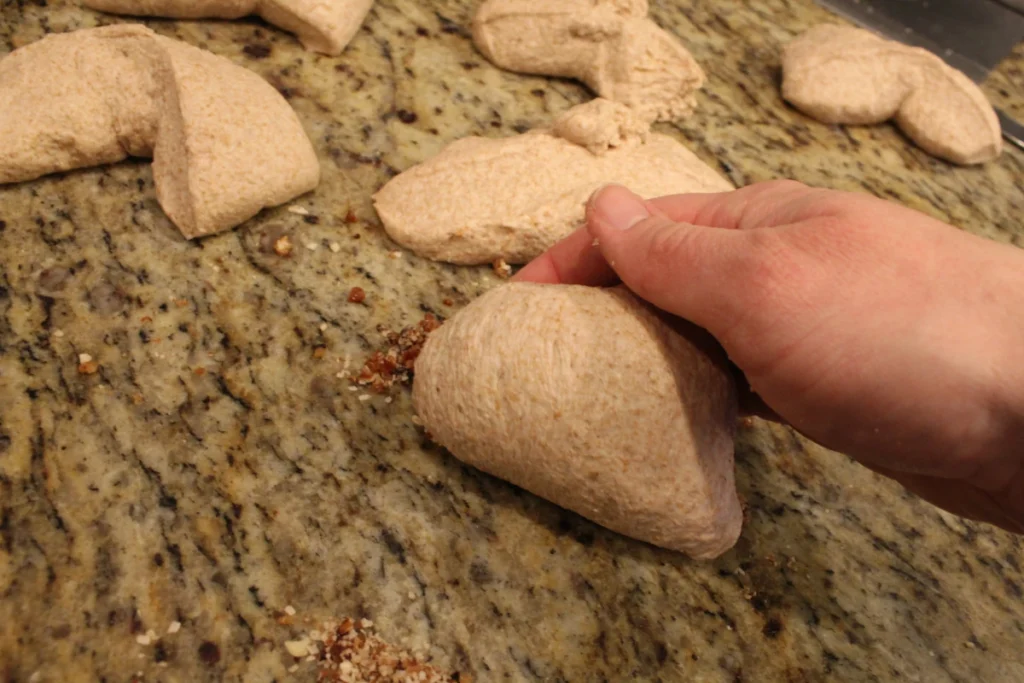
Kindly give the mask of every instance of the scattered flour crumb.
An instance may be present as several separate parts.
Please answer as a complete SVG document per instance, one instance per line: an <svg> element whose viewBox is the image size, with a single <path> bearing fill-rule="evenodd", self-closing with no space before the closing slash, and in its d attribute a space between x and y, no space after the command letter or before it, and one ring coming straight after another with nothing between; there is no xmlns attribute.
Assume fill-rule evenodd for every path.
<svg viewBox="0 0 1024 683"><path fill-rule="evenodd" d="M284 642L285 648L292 657L298 658L307 656L310 647L310 643L308 639L304 638L302 640L294 641L288 641Z"/></svg>

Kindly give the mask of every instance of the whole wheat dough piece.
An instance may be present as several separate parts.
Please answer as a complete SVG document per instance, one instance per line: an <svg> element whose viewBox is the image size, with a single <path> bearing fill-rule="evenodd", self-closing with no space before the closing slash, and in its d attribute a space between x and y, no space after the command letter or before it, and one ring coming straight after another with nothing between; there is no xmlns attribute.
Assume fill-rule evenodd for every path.
<svg viewBox="0 0 1024 683"><path fill-rule="evenodd" d="M468 137L451 144L434 157L394 177L374 196L375 206L387 232L398 243L427 258L459 264L481 264L503 259L509 263L526 263L582 224L587 200L594 191L606 183L620 183L647 198L687 192L731 191L734 187L673 138L649 132L648 125L626 106L600 98L571 109L550 128L502 139Z"/></svg>
<svg viewBox="0 0 1024 683"><path fill-rule="evenodd" d="M721 358L708 356L705 335L695 328L684 336L667 325L627 290L512 282L486 293L432 333L417 360L413 396L416 411L432 438L461 460L508 481L620 533L700 558L714 558L732 547L740 534L742 514L734 483L733 460L736 407L734 387Z"/></svg>
<svg viewBox="0 0 1024 683"><path fill-rule="evenodd" d="M358 31L374 0L82 0L83 5L109 13L191 19L207 18L236 19L249 15L256 14L268 22L296 34L305 48L330 55L339 55Z"/></svg>
<svg viewBox="0 0 1024 683"><path fill-rule="evenodd" d="M688 116L696 106L694 93L704 85L704 72L676 37L662 29L647 17L648 0L486 0L474 16L472 27L474 41L480 51L495 65L515 72L574 78L581 81L602 97L624 103L636 109L647 120L672 120Z"/></svg>
<svg viewBox="0 0 1024 683"><path fill-rule="evenodd" d="M826 123L851 124L874 124L893 119L908 137L929 154L960 164L977 164L997 158L1002 148L1000 124L994 110L980 89L965 76L928 51L880 38L865 30L835 25L821 25L811 29L786 46L783 55L783 97L809 116Z"/></svg>
<svg viewBox="0 0 1024 683"><path fill-rule="evenodd" d="M262 208L279 204L314 188L319 180L319 163L298 118L280 94L259 76L211 53L159 36L139 25L120 25L53 35L16 50L0 62L0 183L26 181L50 173L120 161L129 156L153 156L154 183L161 206L186 237L198 237L231 228L258 213Z"/></svg>

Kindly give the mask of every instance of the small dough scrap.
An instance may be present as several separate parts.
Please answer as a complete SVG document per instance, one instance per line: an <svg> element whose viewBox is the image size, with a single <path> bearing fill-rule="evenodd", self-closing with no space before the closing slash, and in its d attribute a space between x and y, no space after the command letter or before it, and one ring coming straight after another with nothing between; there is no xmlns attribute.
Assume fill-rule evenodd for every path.
<svg viewBox="0 0 1024 683"><path fill-rule="evenodd" d="M996 113L982 91L963 74L929 51L883 39L863 29L833 25L820 25L811 29L787 45L783 54L783 97L809 116L826 123L863 125L880 123L892 119L909 138L928 153L955 163L966 165L983 163L998 157L1002 149L1001 129Z"/></svg>
<svg viewBox="0 0 1024 683"><path fill-rule="evenodd" d="M706 75L677 38L649 20L647 0L486 0L475 14L472 26L474 41L480 51L495 65L515 72L574 78L583 82L600 96L623 103L637 110L647 120L673 120L687 117L697 105L694 94L704 83Z"/></svg>
<svg viewBox="0 0 1024 683"><path fill-rule="evenodd" d="M553 126L554 135L585 148L595 155L602 155L613 149L622 148L633 144L646 142L650 131L650 125L632 109L610 100L599 98L587 103L574 107L560 117Z"/></svg>
<svg viewBox="0 0 1024 683"><path fill-rule="evenodd" d="M603 289L575 286L510 283L484 294L430 335L416 363L413 397L416 412L434 439L459 459L622 534L703 559L715 558L736 544L742 525L742 512L734 482L735 389L723 359L702 331L690 327L684 335L668 325L625 288Z"/></svg>
<svg viewBox="0 0 1024 683"><path fill-rule="evenodd" d="M152 156L155 189L162 208L187 238L207 235L236 226L268 206L281 204L314 188L319 182L319 162L296 114L276 90L256 74L208 52L156 34L138 25L118 25L53 35L14 51L0 62L0 183L20 182L56 172L120 161L129 156Z"/></svg>
<svg viewBox="0 0 1024 683"><path fill-rule="evenodd" d="M646 198L675 194L731 191L733 186L672 137L651 132L627 106L600 99L570 109L550 130L543 129L504 139L469 137L456 141L429 160L405 171L390 181L374 196L375 206L387 232L398 243L427 258L459 264L482 264L501 259L511 264L528 262L580 226L584 220L586 203L593 192L606 183L620 183Z"/></svg>
<svg viewBox="0 0 1024 683"><path fill-rule="evenodd" d="M297 35L306 49L330 55L339 55L355 35L373 4L373 0L82 0L84 5L97 10L117 14L166 17L186 19L217 18L230 20L256 14L268 22Z"/></svg>

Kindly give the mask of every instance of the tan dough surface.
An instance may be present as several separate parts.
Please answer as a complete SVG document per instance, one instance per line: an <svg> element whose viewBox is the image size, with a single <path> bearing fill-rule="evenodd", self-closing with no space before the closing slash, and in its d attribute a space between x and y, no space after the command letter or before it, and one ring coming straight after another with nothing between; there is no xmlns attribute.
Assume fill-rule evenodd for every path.
<svg viewBox="0 0 1024 683"><path fill-rule="evenodd" d="M196 237L234 227L265 207L280 204L315 187L319 179L319 161L297 117L277 91L257 75L211 53L157 35L142 26L120 25L49 36L14 52L0 62L0 182L18 182L61 171L119 161L129 156L152 156L156 192L162 207L186 237Z"/></svg>
<svg viewBox="0 0 1024 683"><path fill-rule="evenodd" d="M736 413L734 387L719 359L713 360L695 345L699 331L690 339L669 328L627 290L512 283L487 292L432 334L417 361L413 395L416 411L435 440L463 461L513 483L618 532L699 558L714 558L734 545L742 527L742 513L733 480L733 437Z"/></svg>
<svg viewBox="0 0 1024 683"><path fill-rule="evenodd" d="M647 125L626 106L600 99L573 108L556 122L552 130L539 130L504 139L469 137L454 142L433 158L396 176L375 195L375 207L390 237L424 257L461 264L485 263L501 258L511 263L525 263L577 228L584 219L586 201L594 191L605 183L620 183L647 198L687 192L716 192L733 190L733 186L672 137L648 132Z"/></svg>
<svg viewBox="0 0 1024 683"><path fill-rule="evenodd" d="M474 43L491 62L502 68L517 72L574 78L583 82L600 96L631 106L648 120L672 120L688 116L695 107L694 93L704 84L704 72L676 37L662 29L647 17L647 0L568 0L561 2L546 0L485 0L473 19Z"/></svg>
<svg viewBox="0 0 1024 683"><path fill-rule="evenodd" d="M268 22L296 34L307 49L331 55L339 55L358 31L374 0L82 0L84 5L102 11L121 14L195 19L201 18L237 19L254 13Z"/></svg>
<svg viewBox="0 0 1024 683"><path fill-rule="evenodd" d="M783 96L801 111L825 123L854 124L875 124L891 119L919 146L930 154L960 164L977 164L993 159L1001 153L1002 144L1000 126L994 110L980 89L962 73L950 67L937 56L925 50L882 39L865 30L835 25L820 25L808 31L785 47L783 58Z"/></svg>

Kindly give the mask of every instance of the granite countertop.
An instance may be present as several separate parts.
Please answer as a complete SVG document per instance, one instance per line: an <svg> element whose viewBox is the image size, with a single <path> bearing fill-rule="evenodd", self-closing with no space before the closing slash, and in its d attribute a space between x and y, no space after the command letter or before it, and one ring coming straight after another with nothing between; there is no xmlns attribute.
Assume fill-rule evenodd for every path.
<svg viewBox="0 0 1024 683"><path fill-rule="evenodd" d="M310 213L270 209L232 232L192 243L181 238L156 204L148 162L136 161L0 188L0 679L7 683L62 681L314 681L313 664L293 665L282 644L303 632L303 619L370 617L386 640L425 652L436 666L476 680L613 681L1024 681L1024 549L1019 538L939 512L843 457L817 447L785 428L754 420L742 428L737 451L738 484L749 518L738 546L715 562L698 562L618 536L466 466L428 444L414 424L407 390L366 397L335 376L382 346L382 330L412 325L430 311L445 317L499 281L490 268L458 268L425 261L389 242L375 217L369 195L392 175L467 134L510 135L545 123L590 94L572 82L514 75L492 67L474 50L468 35L471 0L379 0L352 44L339 59L304 52L293 37L257 21L147 22L154 29L215 51L264 75L291 100L319 151L324 178L317 192L292 202ZM911 147L891 126L847 129L816 124L783 105L777 90L779 44L830 16L806 0L652 0L652 16L682 37L710 76L693 118L665 127L740 185L777 176L888 197L993 239L1022 244L1024 155L1013 149L982 168L954 168ZM0 51L54 32L124 20L82 9L72 0L18 1L0 7ZM993 100L1024 117L1024 51L1019 49L987 86ZM266 246L283 233L298 246L292 258L281 258ZM94 357L96 374L78 372L81 353ZM355 285L366 290L365 303L346 301ZM161 638L139 644L149 629Z"/></svg>

